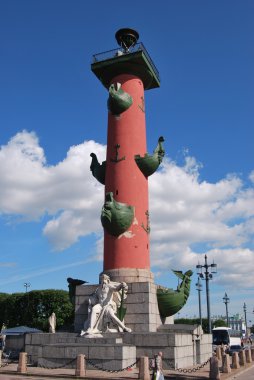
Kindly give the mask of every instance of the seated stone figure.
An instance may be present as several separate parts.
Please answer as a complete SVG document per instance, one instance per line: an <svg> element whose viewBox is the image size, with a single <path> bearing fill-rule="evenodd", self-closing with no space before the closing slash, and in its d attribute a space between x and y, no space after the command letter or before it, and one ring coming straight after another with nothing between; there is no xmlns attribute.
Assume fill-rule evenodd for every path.
<svg viewBox="0 0 254 380"><path fill-rule="evenodd" d="M126 283L122 282L123 283L114 282L110 281L110 277L105 274L101 274L100 279L100 286L96 290L94 294L89 298L88 313L88 317L84 325L84 330L81 331L81 336L87 334L91 335L100 333L106 331L111 321L120 331L131 332L131 329L126 327L124 323L117 317L116 313L117 309L115 301L113 299L114 294L120 290L127 291L128 288Z"/></svg>

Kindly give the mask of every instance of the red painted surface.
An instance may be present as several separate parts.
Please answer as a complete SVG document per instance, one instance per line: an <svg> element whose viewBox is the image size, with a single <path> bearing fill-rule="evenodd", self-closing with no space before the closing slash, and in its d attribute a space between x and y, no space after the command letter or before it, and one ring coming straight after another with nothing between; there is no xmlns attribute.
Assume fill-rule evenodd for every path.
<svg viewBox="0 0 254 380"><path fill-rule="evenodd" d="M148 183L147 179L141 172L136 164L134 157L137 153L142 156L147 152L146 145L146 129L144 108L144 90L142 81L138 78L132 75L120 75L115 77L112 83L121 83L123 90L130 94L133 99L133 104L129 109L117 117L109 113L108 120L107 165L105 187L105 192L113 192L115 200L135 207L135 217L134 222L128 230L128 235L133 237L126 237L124 234L119 237L115 237L109 234L105 230L104 237L104 270L127 268L150 269L149 236L142 226L142 222L147 227L147 218L146 213L148 209ZM120 145L118 158L125 156L125 159L117 163L111 162L110 158L115 158L115 147L116 143Z"/></svg>

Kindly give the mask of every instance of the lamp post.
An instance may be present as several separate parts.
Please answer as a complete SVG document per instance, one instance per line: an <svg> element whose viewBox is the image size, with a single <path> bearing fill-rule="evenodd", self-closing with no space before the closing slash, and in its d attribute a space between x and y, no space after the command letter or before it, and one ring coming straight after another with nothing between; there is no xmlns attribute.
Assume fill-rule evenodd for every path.
<svg viewBox="0 0 254 380"><path fill-rule="evenodd" d="M246 317L247 307L245 301L243 307L245 317L245 321L246 331L246 337L247 335L247 315Z"/></svg>
<svg viewBox="0 0 254 380"><path fill-rule="evenodd" d="M229 297L228 298L226 291L225 294L223 298L223 303L225 303L226 311L227 327L229 327L229 323L228 310L228 304L230 300Z"/></svg>
<svg viewBox="0 0 254 380"><path fill-rule="evenodd" d="M198 282L196 284L196 289L198 292L199 309L199 314L200 324L202 328L202 319L201 304L201 297L202 285L200 279L200 277L198 277Z"/></svg>
<svg viewBox="0 0 254 380"><path fill-rule="evenodd" d="M27 294L27 289L32 285L28 282L26 282L25 281L24 286L26 288L26 292Z"/></svg>
<svg viewBox="0 0 254 380"><path fill-rule="evenodd" d="M213 277L213 273L217 273L217 264L214 263L210 264L207 263L207 255L205 255L205 264L203 265L199 265L201 264L196 265L197 273L200 278L206 281L206 291L207 309L208 327L208 331L210 335L211 333L211 322L210 303L210 299L209 282ZM209 268L211 268L211 273L209 272ZM202 270L205 269L203 274Z"/></svg>

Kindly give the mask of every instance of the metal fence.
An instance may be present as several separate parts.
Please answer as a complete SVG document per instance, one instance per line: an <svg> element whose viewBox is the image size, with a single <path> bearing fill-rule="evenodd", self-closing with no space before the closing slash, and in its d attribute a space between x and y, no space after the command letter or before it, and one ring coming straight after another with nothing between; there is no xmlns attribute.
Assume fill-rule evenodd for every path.
<svg viewBox="0 0 254 380"><path fill-rule="evenodd" d="M93 65L95 63L113 59L116 59L121 56L125 55L132 55L140 51L142 51L145 57L149 63L158 79L159 81L160 79L159 72L157 69L150 56L142 42L138 43L132 47L130 47L127 51L119 47L119 48L100 53L94 54L92 60Z"/></svg>

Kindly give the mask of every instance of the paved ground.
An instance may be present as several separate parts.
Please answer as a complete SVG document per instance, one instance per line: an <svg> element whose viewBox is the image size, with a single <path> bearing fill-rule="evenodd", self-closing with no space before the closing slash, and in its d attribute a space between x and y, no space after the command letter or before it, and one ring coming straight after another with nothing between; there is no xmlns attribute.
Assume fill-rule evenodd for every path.
<svg viewBox="0 0 254 380"><path fill-rule="evenodd" d="M35 380L71 379L75 379L75 370L62 368L63 369L47 369L35 367L28 367L28 371L27 374L21 374L17 373L17 363L13 363L0 368L0 380L27 380L25 379ZM136 369L126 371L117 373L110 373L94 370L87 370L85 379L95 380L108 379L120 380L124 379L127 380L138 379L138 370ZM175 379L181 380L194 379L200 380L209 379L209 365L207 365L202 369L195 372L179 373L175 371L164 371L165 380L168 379L172 380ZM245 377L238 377L244 379L250 373L254 370L254 362L238 369L233 371L229 374L221 374L221 380L237 379L236 378L245 371L247 375L240 375Z"/></svg>

